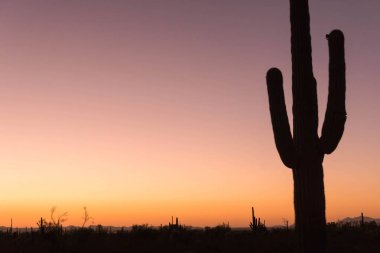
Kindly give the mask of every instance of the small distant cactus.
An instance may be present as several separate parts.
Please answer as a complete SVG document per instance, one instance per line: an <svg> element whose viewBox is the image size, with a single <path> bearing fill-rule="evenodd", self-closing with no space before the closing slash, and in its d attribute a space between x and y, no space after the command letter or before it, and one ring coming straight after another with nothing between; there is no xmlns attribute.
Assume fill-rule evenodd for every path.
<svg viewBox="0 0 380 253"><path fill-rule="evenodd" d="M251 229L254 232L260 231L264 231L266 230L265 221L265 219L263 223L261 222L260 218L256 218L254 212L254 207L251 208L252 212L252 223L251 221L249 225Z"/></svg>
<svg viewBox="0 0 380 253"><path fill-rule="evenodd" d="M361 214L360 225L363 229L364 225L364 222L365 224L364 219L363 211Z"/></svg>
<svg viewBox="0 0 380 253"><path fill-rule="evenodd" d="M176 222L174 224L173 220L173 216L172 215L172 220L171 224L169 221L169 229L181 229L183 226L179 224L179 220L177 216L176 218Z"/></svg>
<svg viewBox="0 0 380 253"><path fill-rule="evenodd" d="M48 224L44 218L43 220L42 216L39 221L37 223L38 228L40 233L43 234L44 234L48 225Z"/></svg>

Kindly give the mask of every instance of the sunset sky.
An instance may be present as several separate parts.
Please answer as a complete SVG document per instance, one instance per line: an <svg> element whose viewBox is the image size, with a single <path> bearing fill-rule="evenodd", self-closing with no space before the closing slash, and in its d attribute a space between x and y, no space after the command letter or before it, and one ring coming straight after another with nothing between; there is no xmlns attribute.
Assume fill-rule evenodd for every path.
<svg viewBox="0 0 380 253"><path fill-rule="evenodd" d="M294 223L292 173L281 162L275 147L270 118L265 76L269 67L278 67L283 71L288 113L292 116L289 2L276 0L90 0L1 0L0 8L0 225L9 226L12 217L14 227L35 226L39 217L49 218L49 209L56 205L58 214L68 211L67 225L78 225L82 223L83 205L87 207L96 224L123 226L146 223L157 225L168 223L172 215L179 218L181 223L197 226L213 226L227 221L233 227L248 226L250 219L250 207L254 205L256 213L270 225L282 224L283 217ZM335 28L341 29L346 35L347 89L347 107L348 117L343 138L336 151L324 160L327 219L333 221L364 212L365 216L380 217L380 49L380 0L339 0L329 1L309 0L310 5L314 71L318 84L320 126L323 121L328 89L328 50L325 35Z"/></svg>

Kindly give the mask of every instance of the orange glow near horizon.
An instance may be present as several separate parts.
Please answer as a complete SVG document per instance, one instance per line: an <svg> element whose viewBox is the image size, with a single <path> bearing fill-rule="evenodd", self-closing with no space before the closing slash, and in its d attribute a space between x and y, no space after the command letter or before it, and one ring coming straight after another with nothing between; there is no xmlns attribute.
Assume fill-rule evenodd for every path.
<svg viewBox="0 0 380 253"><path fill-rule="evenodd" d="M49 209L56 205L58 214L68 211L69 215L65 225L81 225L84 205L94 219L94 224L121 226L146 223L156 225L167 224L174 215L183 224L195 226L214 226L223 222L235 227L249 226L252 205L268 226L283 224L283 217L294 223L292 172L282 164L275 148L270 118L265 79L266 70L273 66L280 67L284 74L288 114L291 120L290 29L288 3L275 0L261 1L182 1L157 0L148 1L54 1L4 1L0 21L0 194L0 226L8 226L12 218L14 227L35 226L40 216L49 219ZM344 135L336 151L324 160L327 219L333 221L349 216L357 216L362 212L369 217L380 217L380 176L378 151L380 147L379 82L378 67L380 36L376 33L380 18L376 12L380 7L379 2L370 2L365 6L350 0L340 0L333 3L310 2L314 70L318 85L320 125L322 125L327 96L328 56L325 34L337 27L346 32L347 70L347 104L348 118Z"/></svg>

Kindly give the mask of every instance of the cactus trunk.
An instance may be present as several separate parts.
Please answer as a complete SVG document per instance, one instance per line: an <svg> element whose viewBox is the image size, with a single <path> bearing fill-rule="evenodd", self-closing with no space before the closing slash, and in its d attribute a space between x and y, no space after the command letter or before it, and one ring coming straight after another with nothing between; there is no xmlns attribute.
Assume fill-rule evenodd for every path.
<svg viewBox="0 0 380 253"><path fill-rule="evenodd" d="M294 200L296 223L296 231L297 233L300 252L310 253L313 252L318 253L325 252L326 240L325 232L326 234L325 205L325 200L323 178L323 171L321 162L316 161L313 163L307 161L309 157L304 157L305 163L293 169L294 189Z"/></svg>
<svg viewBox="0 0 380 253"><path fill-rule="evenodd" d="M309 9L307 0L290 0L291 42L292 66L293 118L293 136L290 130L283 92L283 78L280 70L275 68L270 69L267 74L267 84L272 125L274 134L276 147L285 166L292 168L294 183L294 199L296 226L299 248L299 252L308 253L326 253L326 233L325 200L322 163L325 155L333 152L337 146L342 136L346 119L345 100L345 71L344 48L344 37L342 31L334 30L327 36L328 40L330 61L329 66L329 89L328 102L321 137L318 136L318 109L316 81L313 75L312 63Z"/></svg>

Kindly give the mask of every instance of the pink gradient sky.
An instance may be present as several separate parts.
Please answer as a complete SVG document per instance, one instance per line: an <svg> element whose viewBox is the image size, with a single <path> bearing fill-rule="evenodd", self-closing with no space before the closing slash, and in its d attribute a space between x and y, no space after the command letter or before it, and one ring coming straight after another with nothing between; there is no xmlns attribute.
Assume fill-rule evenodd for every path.
<svg viewBox="0 0 380 253"><path fill-rule="evenodd" d="M270 121L265 81L266 70L273 66L281 68L284 74L287 104L291 109L289 1L267 0L205 0L201 1L149 0L110 1L98 0L54 1L8 1L0 2L0 225L8 225L12 217L14 226L34 226L40 216L48 218L50 207L57 206L57 213L68 211L70 215L66 224L81 224L82 206L87 206L96 224L123 225L146 223L157 225L168 222L172 215L180 217L180 222L200 226L229 222L233 226L248 226L250 218L250 206L255 206L257 213L270 225L281 224L284 217L293 222L292 172L283 166L275 148ZM310 0L314 71L318 82L320 117L322 123L327 98L328 54L325 34L335 28L342 29L346 34L347 102L348 120L343 138L336 152L326 157L324 162L328 220L360 215L362 211L366 216L380 217L380 155L380 108L379 89L380 1L337 0L333 1Z"/></svg>

